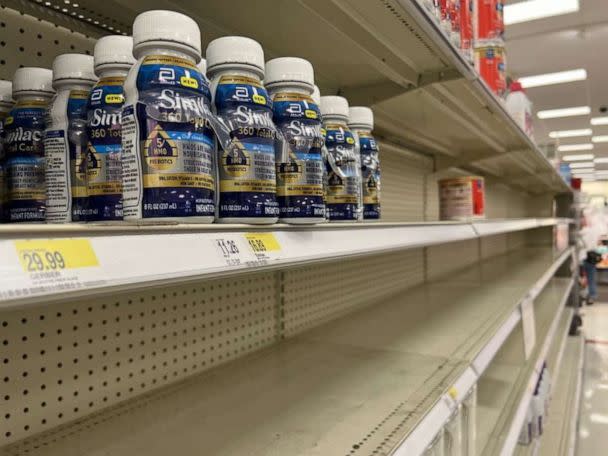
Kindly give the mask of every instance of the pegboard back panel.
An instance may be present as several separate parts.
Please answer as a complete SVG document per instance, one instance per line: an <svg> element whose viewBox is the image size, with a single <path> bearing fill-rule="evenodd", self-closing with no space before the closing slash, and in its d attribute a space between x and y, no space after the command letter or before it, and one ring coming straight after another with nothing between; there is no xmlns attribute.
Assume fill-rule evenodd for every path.
<svg viewBox="0 0 608 456"><path fill-rule="evenodd" d="M431 246L427 248L427 279L432 280L472 264L479 260L480 256L479 247L479 243L477 239L463 241L450 243L441 245Z"/></svg>
<svg viewBox="0 0 608 456"><path fill-rule="evenodd" d="M54 24L50 22L22 13L2 5L0 9L0 79L12 80L15 70L24 66L33 66L51 68L54 58L58 55L64 53L83 53L92 55L95 39L91 37Z"/></svg>
<svg viewBox="0 0 608 456"><path fill-rule="evenodd" d="M427 157L404 151L392 146L385 142L380 142L380 155L382 171L381 192L382 220L388 222L397 222L424 221L424 208L425 176L432 172L432 160Z"/></svg>
<svg viewBox="0 0 608 456"><path fill-rule="evenodd" d="M484 237L480 239L480 246L481 258L485 259L506 253L509 249L508 240L507 234L501 234L497 235Z"/></svg>
<svg viewBox="0 0 608 456"><path fill-rule="evenodd" d="M0 447L83 417L99 410L175 382L271 344L277 340L276 302L277 298L276 273L262 273L240 278L208 281L192 284L91 299L0 313L0 430Z"/></svg>
<svg viewBox="0 0 608 456"><path fill-rule="evenodd" d="M386 297L423 282L424 278L424 253L422 248L400 252L391 253L291 270L284 272L283 287L282 317L284 336L289 337L353 311L363 306L372 304Z"/></svg>
<svg viewBox="0 0 608 456"><path fill-rule="evenodd" d="M521 248L527 245L527 231L518 231L516 232L508 233L507 238L508 250L512 250Z"/></svg>

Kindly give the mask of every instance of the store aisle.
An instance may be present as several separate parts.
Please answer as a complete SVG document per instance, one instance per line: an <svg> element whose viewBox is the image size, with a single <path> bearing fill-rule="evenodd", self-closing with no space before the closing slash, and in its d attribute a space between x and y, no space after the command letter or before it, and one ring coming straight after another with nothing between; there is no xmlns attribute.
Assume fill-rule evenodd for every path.
<svg viewBox="0 0 608 456"><path fill-rule="evenodd" d="M577 456L596 456L606 454L606 449L608 445L608 303L598 303L592 306L585 307L584 326L584 333L587 340L585 351L585 362L580 421Z"/></svg>

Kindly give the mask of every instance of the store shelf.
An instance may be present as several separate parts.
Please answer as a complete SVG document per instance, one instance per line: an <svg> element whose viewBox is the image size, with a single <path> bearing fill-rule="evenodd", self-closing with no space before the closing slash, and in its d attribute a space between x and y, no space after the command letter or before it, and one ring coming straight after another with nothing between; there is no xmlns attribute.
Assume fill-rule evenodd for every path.
<svg viewBox="0 0 608 456"><path fill-rule="evenodd" d="M0 225L0 255L3 259L0 269L0 307L5 309L36 302L95 293L138 288L263 270L420 247L476 238L483 236L531 229L549 224L559 224L562 219L532 219L494 220L471 223L438 222L401 224L395 223L369 223L342 225L322 225L308 228L283 225L256 227L244 225L90 225ZM46 244L53 246L54 240L65 240L63 247L69 253L75 238L79 248L83 248L82 239L97 259L82 267L60 271L58 277L45 280L33 279L24 269L16 243L25 240L34 240L33 248L43 248ZM252 246L251 239L263 245ZM42 268L52 269L52 265L44 264Z"/></svg>
<svg viewBox="0 0 608 456"><path fill-rule="evenodd" d="M496 455L507 456L513 454L516 449L519 436L540 373L553 344L561 342L563 333L560 328L564 313L571 314L571 309L565 310L565 304L573 284L573 279L552 279L535 301L536 345L528 361L522 364L512 361L504 361L491 365L483 380L483 385L479 391L478 424L478 453L484 455Z"/></svg>
<svg viewBox="0 0 608 456"><path fill-rule="evenodd" d="M456 403L476 381L478 374L472 370L473 361L494 340L504 323L519 312L519 304L549 270L554 270L568 257L569 251L557 256L551 249L526 248L470 266L462 273L463 281L453 277L420 286L217 369L148 398L136 407L127 406L92 418L96 424L91 427L86 420L65 433L82 432L65 441L52 435L43 449L37 452L31 446L29 454L51 456L110 454L114 456L141 454L153 456L171 453L194 454L201 451L218 456L370 454L376 449L379 453L414 456L420 453L442 426ZM555 297L567 291L566 281L552 279L549 288Z"/></svg>

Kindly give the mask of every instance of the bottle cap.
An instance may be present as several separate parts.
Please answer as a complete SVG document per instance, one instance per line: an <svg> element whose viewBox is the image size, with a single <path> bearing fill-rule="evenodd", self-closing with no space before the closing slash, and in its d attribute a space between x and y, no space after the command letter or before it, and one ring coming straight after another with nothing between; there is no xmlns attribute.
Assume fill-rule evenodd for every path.
<svg viewBox="0 0 608 456"><path fill-rule="evenodd" d="M164 10L151 10L139 14L135 19L133 25L133 45L134 53L139 47L161 45L170 43L188 53L198 62L201 55L201 36L199 27L195 21L186 15L177 12Z"/></svg>
<svg viewBox="0 0 608 456"><path fill-rule="evenodd" d="M305 85L312 91L314 88L314 70L312 64L305 59L293 57L282 57L273 59L267 62L265 68L266 69L264 82L266 87L275 86L300 84Z"/></svg>
<svg viewBox="0 0 608 456"><path fill-rule="evenodd" d="M366 127L371 130L374 126L374 118L373 111L367 107L356 106L349 108L349 116L348 125Z"/></svg>
<svg viewBox="0 0 608 456"><path fill-rule="evenodd" d="M31 92L45 92L52 95L55 91L52 84L53 78L53 74L51 70L43 68L33 67L24 67L16 70L13 79L13 97L17 94L21 94Z"/></svg>
<svg viewBox="0 0 608 456"><path fill-rule="evenodd" d="M220 67L235 65L244 66L257 73L263 80L265 67L264 62L264 53L260 44L256 41L249 38L238 36L226 36L214 40L209 43L206 50L206 56L209 75L222 68Z"/></svg>
<svg viewBox="0 0 608 456"><path fill-rule="evenodd" d="M129 36L117 35L110 35L100 38L96 43L94 49L94 65L96 73L101 68L105 66L112 66L128 68L133 65L136 61L133 55L133 38Z"/></svg>
<svg viewBox="0 0 608 456"><path fill-rule="evenodd" d="M321 101L320 110L323 117L330 116L342 117L347 121L349 114L349 108L348 101L344 97L338 96L322 96Z"/></svg>
<svg viewBox="0 0 608 456"><path fill-rule="evenodd" d="M57 83L74 80L75 81L86 81L94 83L97 79L94 72L94 68L93 64L94 60L92 56L81 54L61 54L54 59L52 67L53 71L53 87L56 87Z"/></svg>
<svg viewBox="0 0 608 456"><path fill-rule="evenodd" d="M311 96L314 102L319 106L320 106L321 102L321 98L319 86L315 85L314 86L313 92Z"/></svg>
<svg viewBox="0 0 608 456"><path fill-rule="evenodd" d="M198 68L200 72L204 75L206 75L207 71L207 62L205 58L202 58L200 62L197 65Z"/></svg>
<svg viewBox="0 0 608 456"><path fill-rule="evenodd" d="M0 80L0 103L13 103L12 92L12 82L10 81L4 80Z"/></svg>

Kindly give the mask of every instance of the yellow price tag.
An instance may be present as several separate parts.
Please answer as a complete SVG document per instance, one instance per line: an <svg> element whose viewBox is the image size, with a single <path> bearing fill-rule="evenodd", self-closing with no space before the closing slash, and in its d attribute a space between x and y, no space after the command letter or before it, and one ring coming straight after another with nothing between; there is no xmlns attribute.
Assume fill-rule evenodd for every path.
<svg viewBox="0 0 608 456"><path fill-rule="evenodd" d="M185 87L198 89L197 88L199 87L198 81L196 79L184 76L183 75L180 79L180 84Z"/></svg>
<svg viewBox="0 0 608 456"><path fill-rule="evenodd" d="M458 391L453 385L449 390L448 392L451 398L455 400L457 399L458 395Z"/></svg>
<svg viewBox="0 0 608 456"><path fill-rule="evenodd" d="M42 239L38 240L22 240L14 241L20 263L25 273L29 273L47 271L56 271L79 268L99 266L99 261L88 239Z"/></svg>
<svg viewBox="0 0 608 456"><path fill-rule="evenodd" d="M281 247L274 234L272 233L248 233L244 235L248 242L254 253L263 253L267 252L280 251Z"/></svg>

